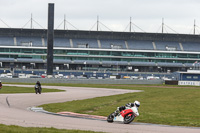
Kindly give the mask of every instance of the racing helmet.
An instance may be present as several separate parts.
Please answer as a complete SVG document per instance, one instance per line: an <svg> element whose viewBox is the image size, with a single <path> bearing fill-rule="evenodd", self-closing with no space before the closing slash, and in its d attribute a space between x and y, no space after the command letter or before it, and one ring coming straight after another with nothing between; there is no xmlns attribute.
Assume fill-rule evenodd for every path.
<svg viewBox="0 0 200 133"><path fill-rule="evenodd" d="M134 104L137 108L138 107L140 106L140 102L139 101L135 101Z"/></svg>

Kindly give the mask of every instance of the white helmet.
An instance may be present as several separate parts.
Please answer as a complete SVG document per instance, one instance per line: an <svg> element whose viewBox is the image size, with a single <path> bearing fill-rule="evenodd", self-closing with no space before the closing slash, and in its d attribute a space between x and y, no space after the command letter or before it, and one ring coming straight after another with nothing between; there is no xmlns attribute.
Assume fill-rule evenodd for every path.
<svg viewBox="0 0 200 133"><path fill-rule="evenodd" d="M140 106L140 102L139 101L135 101L134 104L137 108L138 107Z"/></svg>

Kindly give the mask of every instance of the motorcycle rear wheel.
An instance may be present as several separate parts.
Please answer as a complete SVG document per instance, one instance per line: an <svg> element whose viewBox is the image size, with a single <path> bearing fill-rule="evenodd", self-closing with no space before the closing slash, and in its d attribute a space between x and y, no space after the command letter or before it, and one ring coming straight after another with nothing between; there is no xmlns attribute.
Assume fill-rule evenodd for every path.
<svg viewBox="0 0 200 133"><path fill-rule="evenodd" d="M107 122L112 123L114 118L114 113L111 113L107 118Z"/></svg>
<svg viewBox="0 0 200 133"><path fill-rule="evenodd" d="M39 94L41 94L41 88L38 89Z"/></svg>
<svg viewBox="0 0 200 133"><path fill-rule="evenodd" d="M133 113L130 113L125 116L124 117L124 124L128 124L132 122L134 120L135 116Z"/></svg>
<svg viewBox="0 0 200 133"><path fill-rule="evenodd" d="M37 94L38 93L38 89L35 89L35 93Z"/></svg>

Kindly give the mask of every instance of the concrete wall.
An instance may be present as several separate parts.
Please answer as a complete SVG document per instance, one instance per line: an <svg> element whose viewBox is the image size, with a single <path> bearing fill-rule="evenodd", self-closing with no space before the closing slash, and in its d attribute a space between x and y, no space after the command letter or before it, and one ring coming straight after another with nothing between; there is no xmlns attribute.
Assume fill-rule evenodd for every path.
<svg viewBox="0 0 200 133"><path fill-rule="evenodd" d="M112 79L114 80L110 79L55 79L39 78L24 78L26 79L18 78L4 78L0 79L2 82L2 83L6 82L10 83L8 82L17 83L36 83L36 81L40 81L42 83L40 84L45 83L64 83L81 84L162 84L165 82L162 80L138 80L122 79Z"/></svg>

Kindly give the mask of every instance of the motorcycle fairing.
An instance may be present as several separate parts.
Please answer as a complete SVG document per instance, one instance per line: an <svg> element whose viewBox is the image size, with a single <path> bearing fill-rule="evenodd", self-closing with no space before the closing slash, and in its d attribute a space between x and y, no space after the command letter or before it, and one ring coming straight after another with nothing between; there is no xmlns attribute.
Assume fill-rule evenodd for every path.
<svg viewBox="0 0 200 133"><path fill-rule="evenodd" d="M122 117L123 117L128 114L131 113L133 113L133 110L131 109L127 109L120 112L120 113Z"/></svg>
<svg viewBox="0 0 200 133"><path fill-rule="evenodd" d="M115 119L112 120L116 121L120 121L123 122L124 120L124 116L128 115L127 114L132 115L133 112L132 109L128 109L121 111L120 114L113 118ZM129 114L129 113L130 113L131 114Z"/></svg>

